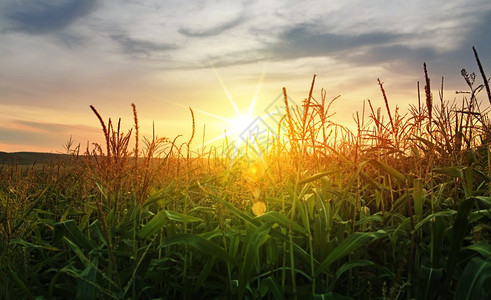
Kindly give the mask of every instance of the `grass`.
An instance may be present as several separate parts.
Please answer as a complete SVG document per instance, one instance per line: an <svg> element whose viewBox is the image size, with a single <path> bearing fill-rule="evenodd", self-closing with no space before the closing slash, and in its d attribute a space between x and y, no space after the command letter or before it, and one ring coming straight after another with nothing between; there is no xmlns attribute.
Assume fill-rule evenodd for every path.
<svg viewBox="0 0 491 300"><path fill-rule="evenodd" d="M317 100L313 94L315 76L302 107L294 107L288 104L287 90L283 89L286 109L275 134L271 134L262 149L262 158L232 157L226 139L223 148L202 148L196 154L190 150L194 134L194 115L191 109L193 131L189 140L179 145L178 138L140 138L137 111L133 104L135 126L126 132L110 119L106 123L95 108L91 107L101 125L106 144L93 146L84 153L70 141L65 145L69 158L41 169L5 166L0 169L0 271L0 298L78 299L175 299L256 299L483 299L490 296L491 260L491 185L491 126L487 111L477 95L488 84L475 85L476 75L461 71L470 90L460 103L444 101L443 80L438 100L434 100L425 64L424 96L404 114L391 107L382 81L378 81L385 107L376 109L369 100L355 119L356 130L352 131L331 121L330 105L324 89ZM253 153L247 143L241 153ZM482 77L486 79L476 52ZM128 148L133 137L135 148Z"/></svg>

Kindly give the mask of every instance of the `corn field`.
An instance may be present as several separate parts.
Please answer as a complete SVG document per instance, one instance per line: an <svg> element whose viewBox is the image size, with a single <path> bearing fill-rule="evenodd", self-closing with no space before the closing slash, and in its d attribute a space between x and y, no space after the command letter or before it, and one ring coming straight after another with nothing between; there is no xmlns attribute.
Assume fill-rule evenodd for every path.
<svg viewBox="0 0 491 300"><path fill-rule="evenodd" d="M382 81L378 81L384 105L378 109L370 100L364 104L363 111L355 114L355 131L331 121L331 101L323 89L319 96L313 95L315 75L307 97L300 107L288 103L288 90L283 88L285 111L277 130L260 149L261 156L234 155L227 142L221 147L208 147L193 151L194 115L191 109L193 131L189 140L154 136L140 137L136 106L132 105L135 126L125 132L119 122L104 119L94 106L95 121L100 123L106 144L95 144L84 150L67 142L67 159L37 168L3 164L0 174L0 299L422 299L488 299L491 295L491 123L488 115L491 99L488 82L483 70L479 75L462 70L463 79L469 87L458 102L444 100L443 86L434 88L424 65L424 86L405 115L391 106ZM240 153L252 152L247 143ZM438 98L431 92L439 89Z"/></svg>

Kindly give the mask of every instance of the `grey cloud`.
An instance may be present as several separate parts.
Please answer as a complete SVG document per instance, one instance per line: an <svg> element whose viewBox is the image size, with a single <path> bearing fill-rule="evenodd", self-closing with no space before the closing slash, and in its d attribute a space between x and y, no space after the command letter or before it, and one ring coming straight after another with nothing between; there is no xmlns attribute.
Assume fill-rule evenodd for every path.
<svg viewBox="0 0 491 300"><path fill-rule="evenodd" d="M482 83L482 78L479 72L472 48L475 46L487 77L491 77L491 39L488 38L491 36L491 13L487 12L474 17L478 20L466 35L464 41L455 49L451 51L437 55L419 55L410 59L419 69L422 77L422 66L423 62L427 62L429 73L434 77L445 76L445 86L449 88L460 90L466 90L467 86L460 74L461 69L464 68L470 73L474 72L479 75L476 79L476 85ZM466 23L461 26L469 26Z"/></svg>
<svg viewBox="0 0 491 300"><path fill-rule="evenodd" d="M27 1L15 2L5 7L4 16L13 24L13 29L32 34L39 34L55 32L65 28L76 20L89 14L95 8L96 0L83 0L53 1L46 0L38 1L34 0L32 1Z"/></svg>
<svg viewBox="0 0 491 300"><path fill-rule="evenodd" d="M427 47L413 48L403 45L384 45L380 46L374 46L362 55L349 58L356 60L356 62L363 64L372 64L391 61L396 60L412 61L417 60L421 60L421 61L435 57L437 53L433 48Z"/></svg>
<svg viewBox="0 0 491 300"><path fill-rule="evenodd" d="M393 41L400 36L395 34L380 32L371 33L356 35L345 35L329 33L316 33L312 31L312 26L303 24L292 28L280 35L280 42L271 46L269 52L277 59L284 59L293 58L331 55L337 52L349 50L359 47L370 45L385 44Z"/></svg>
<svg viewBox="0 0 491 300"><path fill-rule="evenodd" d="M462 67L476 67L476 64L472 50L473 45L478 52L481 62L483 63L484 69L491 73L491 11L478 17L479 22L470 30L461 46L450 54L452 62L455 63L463 64ZM491 74L487 74L488 78Z"/></svg>
<svg viewBox="0 0 491 300"><path fill-rule="evenodd" d="M242 50L225 56L215 57L210 57L216 67L250 63L268 59L279 61L277 60L293 59L305 57L334 56L346 61L348 56L346 51L366 46L387 45L392 43L403 36L394 34L381 32L370 33L358 35L346 35L327 33L316 33L312 25L306 24L300 24L281 33L278 37L279 41L273 43L265 44L264 49L252 50Z"/></svg>
<svg viewBox="0 0 491 300"><path fill-rule="evenodd" d="M148 41L142 40L134 39L130 37L122 35L112 35L111 38L117 42L121 47L125 53L130 54L144 54L148 56L153 52L161 52L171 50L178 49L178 45L174 44L156 43Z"/></svg>
<svg viewBox="0 0 491 300"><path fill-rule="evenodd" d="M178 31L182 34L189 37L205 37L214 36L219 34L225 31L233 28L243 23L245 19L243 15L239 15L238 17L231 20L227 22L212 27L196 29L190 28L181 27Z"/></svg>

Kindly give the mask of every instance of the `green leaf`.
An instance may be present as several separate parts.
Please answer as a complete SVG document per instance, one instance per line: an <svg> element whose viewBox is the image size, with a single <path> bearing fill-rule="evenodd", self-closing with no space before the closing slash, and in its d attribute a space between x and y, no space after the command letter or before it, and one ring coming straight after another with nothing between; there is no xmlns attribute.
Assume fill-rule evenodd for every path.
<svg viewBox="0 0 491 300"><path fill-rule="evenodd" d="M24 293L27 297L27 295L32 299L33 297L29 289L25 284L20 278L17 274L17 272L14 272L9 265L8 268L8 272L10 276L10 277L14 279L14 281L17 285Z"/></svg>
<svg viewBox="0 0 491 300"><path fill-rule="evenodd" d="M462 300L483 299L484 295L483 294L485 284L488 279L491 278L491 262L483 259L479 257L475 257L471 259L465 268L458 281L455 294L454 299Z"/></svg>
<svg viewBox="0 0 491 300"><path fill-rule="evenodd" d="M80 278L77 283L76 292L76 299L96 299L97 295L97 289L94 285L89 283L90 282L95 283L97 278L96 275L96 270L90 266L88 266L81 272L80 276L85 279ZM92 264L97 268L98 264L98 260L96 256L92 261Z"/></svg>
<svg viewBox="0 0 491 300"><path fill-rule="evenodd" d="M238 288L239 299L243 299L246 288L249 283L251 273L254 266L256 266L259 249L266 241L269 237L268 234L273 224L274 223L264 223L254 231L254 232L249 238L246 248L243 262L239 277L239 290Z"/></svg>
<svg viewBox="0 0 491 300"><path fill-rule="evenodd" d="M79 271L71 266L71 264L60 269L60 272L67 274L77 279L84 281L88 284L93 286L100 292L114 299L119 299L119 298L115 293L108 289L103 287L95 282L89 280L81 275Z"/></svg>
<svg viewBox="0 0 491 300"><path fill-rule="evenodd" d="M453 178L456 178L463 179L463 174L462 170L456 167L446 167L442 168L437 168L433 169L433 172L440 174L443 174Z"/></svg>
<svg viewBox="0 0 491 300"><path fill-rule="evenodd" d="M452 231L452 239L450 245L448 257L447 270L447 278L446 283L448 288L454 272L457 265L462 243L466 234L467 230L468 221L468 217L473 208L475 203L475 199L471 197L463 201L459 207Z"/></svg>
<svg viewBox="0 0 491 300"><path fill-rule="evenodd" d="M199 218L192 216L184 214L169 210L165 210L164 212L169 220L185 223L202 222L203 220Z"/></svg>
<svg viewBox="0 0 491 300"><path fill-rule="evenodd" d="M146 201L142 204L142 208L144 208L160 200L165 198L165 194L162 189L158 191L153 193L145 200Z"/></svg>
<svg viewBox="0 0 491 300"><path fill-rule="evenodd" d="M473 244L466 247L462 248L462 250L469 250L478 252L481 255L486 259L490 257L491 257L491 244L490 244L483 242L480 242Z"/></svg>
<svg viewBox="0 0 491 300"><path fill-rule="evenodd" d="M329 266L329 265L343 257L348 255L361 247L366 245L372 241L386 236L388 234L384 231L380 230L376 232L363 232L365 233L356 232L352 234L347 238L340 242L328 255L322 262L315 272L314 277L325 271Z"/></svg>
<svg viewBox="0 0 491 300"><path fill-rule="evenodd" d="M479 196L474 196L475 199L482 204L487 208L491 208L491 197Z"/></svg>
<svg viewBox="0 0 491 300"><path fill-rule="evenodd" d="M443 275L443 268L434 268L421 265L419 271L419 277L420 281L419 288L419 295L418 299L434 299L438 291L435 287L437 287L439 282Z"/></svg>
<svg viewBox="0 0 491 300"><path fill-rule="evenodd" d="M190 246L205 253L216 257L224 260L231 265L235 265L235 260L225 250L214 243L198 235L190 234L180 234L166 238L160 243L159 248L163 248L168 247L174 245L185 245Z"/></svg>
<svg viewBox="0 0 491 300"><path fill-rule="evenodd" d="M372 159L368 161L370 164L382 171L384 171L392 176L398 180L402 183L405 183L406 181L406 177L401 173L387 164L383 162L375 160L376 159Z"/></svg>
<svg viewBox="0 0 491 300"><path fill-rule="evenodd" d="M350 261L343 264L336 272L336 278L340 278L343 273L354 268L358 267L371 266L375 265L375 263L369 260L353 260L355 261Z"/></svg>
<svg viewBox="0 0 491 300"><path fill-rule="evenodd" d="M66 236L74 243L79 247L80 247L88 251L94 250L95 246L92 242L88 240L76 224L74 220L67 220L60 223L55 224L55 230L61 233L61 236Z"/></svg>
<svg viewBox="0 0 491 300"><path fill-rule="evenodd" d="M377 222L381 223L383 222L383 218L381 214L381 212L377 212L377 213L372 215L366 216L356 222L356 226L360 226L366 223Z"/></svg>
<svg viewBox="0 0 491 300"><path fill-rule="evenodd" d="M158 213L142 228L138 234L139 238L148 238L156 233L161 230L164 225L170 220L179 222L184 223L199 222L203 220L201 219L173 211L167 210L163 210Z"/></svg>
<svg viewBox="0 0 491 300"><path fill-rule="evenodd" d="M275 211L269 211L260 216L256 218L261 220L276 223L281 226L287 229L290 227L290 218L287 217L279 212ZM307 234L307 230L296 222L293 222L292 228L293 230L303 234Z"/></svg>
<svg viewBox="0 0 491 300"><path fill-rule="evenodd" d="M28 219L28 215L32 212L41 201L43 199L45 199L43 197L47 190L48 190L49 186L48 186L44 188L44 189L36 198L33 202L32 204L23 215L22 217L13 228L11 234L14 234L24 222L24 221Z"/></svg>
<svg viewBox="0 0 491 300"><path fill-rule="evenodd" d="M88 258L77 245L67 238L65 236L63 239L75 253L84 265L93 269L99 273L106 281L114 286L114 287L119 288L119 286L113 281ZM83 281L86 278L82 278Z"/></svg>
<svg viewBox="0 0 491 300"><path fill-rule="evenodd" d="M243 220L251 224L255 227L259 227L262 223L257 219L243 212L230 203L222 199L216 199L221 203L229 210ZM298 259L304 264L308 265L310 262L310 255L300 246L297 243L293 242L293 247ZM270 232L271 236L282 241L289 242L289 238L285 235L275 228L272 228Z"/></svg>
<svg viewBox="0 0 491 300"><path fill-rule="evenodd" d="M322 294L314 294L312 298L314 300L352 300L353 298L346 296L341 295L336 293L330 292Z"/></svg>
<svg viewBox="0 0 491 300"><path fill-rule="evenodd" d="M236 208L236 207L227 201L226 201L222 199L218 198L218 201L221 203L229 210L243 220L254 225L255 227L260 226L261 223L253 217Z"/></svg>
<svg viewBox="0 0 491 300"><path fill-rule="evenodd" d="M39 245L31 243L19 238L15 239L11 239L10 244L18 244L22 245L26 247L37 249L43 249L51 251L60 251L60 249L52 246L50 245L45 246L43 245Z"/></svg>
<svg viewBox="0 0 491 300"><path fill-rule="evenodd" d="M216 257L212 257L212 258L207 260L198 276L196 282L194 289L196 293L202 287L206 288L207 287L202 285L206 280L211 272L211 271L215 264Z"/></svg>
<svg viewBox="0 0 491 300"><path fill-rule="evenodd" d="M457 211L449 209L448 210L440 211L427 216L423 220L416 224L415 228L414 226L414 231L420 230L419 229L419 228L429 221L430 221L435 218L442 217L449 217L454 215L458 212Z"/></svg>
<svg viewBox="0 0 491 300"><path fill-rule="evenodd" d="M268 290L272 296L272 299L279 300L284 299L284 293L282 293L279 285L273 276L270 276L266 278L262 280L261 279L261 284L268 287Z"/></svg>
<svg viewBox="0 0 491 300"><path fill-rule="evenodd" d="M326 176L341 172L347 170L348 170L348 168L344 168L346 169L337 170L326 172L319 173L307 178L303 179L299 181L299 185L303 185L304 184L309 183L316 180Z"/></svg>
<svg viewBox="0 0 491 300"><path fill-rule="evenodd" d="M168 218L164 211L161 211L153 217L138 233L138 237L143 238L148 238L155 234L156 233L161 230L168 220Z"/></svg>

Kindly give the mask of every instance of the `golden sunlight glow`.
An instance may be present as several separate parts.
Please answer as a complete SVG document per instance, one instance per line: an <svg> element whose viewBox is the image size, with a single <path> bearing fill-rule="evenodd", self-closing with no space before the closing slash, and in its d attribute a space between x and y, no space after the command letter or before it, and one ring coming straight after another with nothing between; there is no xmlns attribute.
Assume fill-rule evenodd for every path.
<svg viewBox="0 0 491 300"><path fill-rule="evenodd" d="M262 121L267 114L260 116L254 115L254 110L264 81L265 73L265 68L264 66L258 80L254 93L250 100L247 110L243 111L242 112L233 96L226 84L210 62L210 67L221 87L229 103L232 107L236 115L231 117L216 114L193 106L193 111L202 115L208 116L220 121L221 122L223 133L204 140L202 146L211 145L225 138L227 138L230 143L236 150L247 141L248 141L250 147L260 148L255 143L257 138L256 134L260 129ZM173 105L179 106L185 108L189 108L182 104L166 100L163 101ZM253 153L254 151L249 152Z"/></svg>
<svg viewBox="0 0 491 300"><path fill-rule="evenodd" d="M221 86L236 114L235 118L225 118L216 116L217 119L226 119L226 131L234 140L236 147L239 147L246 140L251 137L250 136L249 132L256 129L258 121L260 118L254 115L254 110L265 76L265 70L264 67L258 81L255 91L248 108L247 112L244 113L240 111L236 101L229 90L222 78L211 64L210 64L212 71L213 69L214 74ZM224 135L217 138L222 138Z"/></svg>
<svg viewBox="0 0 491 300"><path fill-rule="evenodd" d="M255 202L252 207L252 210L255 216L260 216L264 214L266 210L266 206L264 202L260 201L256 202Z"/></svg>
<svg viewBox="0 0 491 300"><path fill-rule="evenodd" d="M247 131L251 129L251 126L254 126L255 121L256 123L256 118L251 114L238 114L236 118L229 120L229 127L231 131L232 134L237 136L238 137L244 135L244 139L245 137L246 139Z"/></svg>

